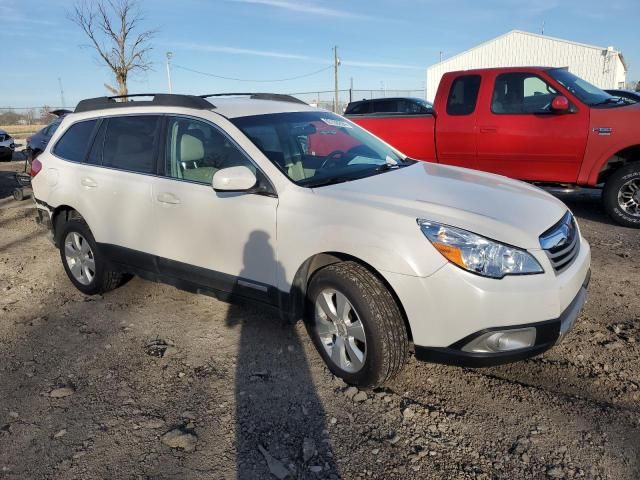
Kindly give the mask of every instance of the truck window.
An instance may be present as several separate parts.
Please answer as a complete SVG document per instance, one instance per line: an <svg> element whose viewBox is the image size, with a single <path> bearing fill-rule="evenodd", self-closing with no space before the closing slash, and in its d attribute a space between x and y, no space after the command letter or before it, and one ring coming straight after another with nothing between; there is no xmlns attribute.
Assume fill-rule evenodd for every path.
<svg viewBox="0 0 640 480"><path fill-rule="evenodd" d="M450 90L447 102L447 114L452 115L467 115L472 114L475 110L481 79L480 75L464 75L455 79Z"/></svg>
<svg viewBox="0 0 640 480"><path fill-rule="evenodd" d="M497 76L492 97L491 108L492 112L498 114L532 114L549 112L552 98L559 93L538 76L530 73L506 73Z"/></svg>

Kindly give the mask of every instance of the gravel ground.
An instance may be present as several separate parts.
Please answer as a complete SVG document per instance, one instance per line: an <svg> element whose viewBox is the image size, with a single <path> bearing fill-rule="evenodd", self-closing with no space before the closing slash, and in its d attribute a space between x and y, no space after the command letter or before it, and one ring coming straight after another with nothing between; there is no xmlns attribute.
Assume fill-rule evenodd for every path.
<svg viewBox="0 0 640 480"><path fill-rule="evenodd" d="M593 248L593 274L587 306L568 338L543 356L512 365L475 370L419 363L412 358L403 373L385 389L359 392L328 373L301 326L285 326L274 313L249 306L234 306L135 278L117 291L89 299L76 291L66 277L57 252L48 242L44 231L34 223L32 201L19 203L9 198L13 172L22 166L15 162L0 165L0 478L80 478L212 479L305 478L543 479L547 478L640 479L640 263L640 232L612 225L592 196L566 198Z"/></svg>

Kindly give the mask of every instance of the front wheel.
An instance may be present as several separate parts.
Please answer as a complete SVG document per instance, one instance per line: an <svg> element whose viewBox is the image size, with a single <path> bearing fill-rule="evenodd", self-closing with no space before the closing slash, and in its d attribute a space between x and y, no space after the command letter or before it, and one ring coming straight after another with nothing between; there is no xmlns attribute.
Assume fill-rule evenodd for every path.
<svg viewBox="0 0 640 480"><path fill-rule="evenodd" d="M605 209L612 219L623 226L640 228L640 162L636 162L619 169L610 176L605 185L603 192L603 201Z"/></svg>
<svg viewBox="0 0 640 480"><path fill-rule="evenodd" d="M325 267L313 276L308 290L306 320L307 329L317 349L332 373L349 383L363 387L379 386L396 376L405 365L408 354L408 339L403 317L394 298L380 279L360 264L353 262L344 262Z"/></svg>
<svg viewBox="0 0 640 480"><path fill-rule="evenodd" d="M87 295L92 295L104 293L115 288L121 284L123 277L121 273L113 269L102 255L99 250L91 232L85 222L79 219L72 219L64 223L59 234L60 254L64 268L69 278L76 288Z"/></svg>

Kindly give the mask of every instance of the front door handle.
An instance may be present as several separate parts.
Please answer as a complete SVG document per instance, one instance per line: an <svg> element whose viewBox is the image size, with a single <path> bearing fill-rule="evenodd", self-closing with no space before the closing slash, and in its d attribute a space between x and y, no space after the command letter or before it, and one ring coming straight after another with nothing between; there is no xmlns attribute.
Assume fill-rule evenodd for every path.
<svg viewBox="0 0 640 480"><path fill-rule="evenodd" d="M93 188L97 187L97 182L91 178L89 177L83 177L81 180L81 185L88 188Z"/></svg>
<svg viewBox="0 0 640 480"><path fill-rule="evenodd" d="M180 204L180 199L174 195L170 193L165 192L160 194L157 197L157 201L164 204L171 205L175 205Z"/></svg>
<svg viewBox="0 0 640 480"><path fill-rule="evenodd" d="M480 130L480 133L497 133L497 127L493 126L481 126L479 130Z"/></svg>

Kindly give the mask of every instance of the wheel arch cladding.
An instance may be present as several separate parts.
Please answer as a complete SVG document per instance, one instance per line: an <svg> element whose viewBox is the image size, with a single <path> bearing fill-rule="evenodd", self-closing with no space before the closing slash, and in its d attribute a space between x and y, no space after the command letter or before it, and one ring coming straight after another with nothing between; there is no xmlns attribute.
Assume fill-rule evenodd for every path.
<svg viewBox="0 0 640 480"><path fill-rule="evenodd" d="M409 339L412 340L412 333L406 312L397 294L391 285L384 276L372 266L358 257L340 252L322 252L309 257L298 269L294 277L289 296L290 300L289 309L289 318L293 321L297 321L303 318L308 307L307 300L307 295L308 287L314 275L324 268L330 265L349 261L357 263L365 268L380 280L390 293L399 309L403 318Z"/></svg>
<svg viewBox="0 0 640 480"><path fill-rule="evenodd" d="M84 221L82 214L72 207L67 205L61 205L54 208L52 215L52 219L53 236L55 245L59 247L59 241L58 234L63 226L68 220L73 219L79 219Z"/></svg>

